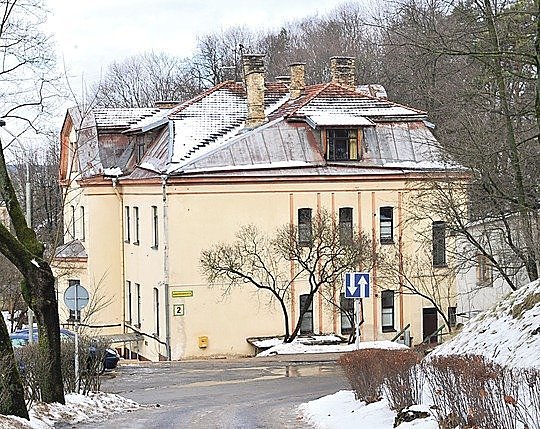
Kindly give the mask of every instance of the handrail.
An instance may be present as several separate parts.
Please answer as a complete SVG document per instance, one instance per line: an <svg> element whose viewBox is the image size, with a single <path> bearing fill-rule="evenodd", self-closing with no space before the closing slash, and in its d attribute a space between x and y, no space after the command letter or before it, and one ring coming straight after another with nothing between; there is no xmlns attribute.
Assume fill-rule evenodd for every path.
<svg viewBox="0 0 540 429"><path fill-rule="evenodd" d="M393 342L397 340L406 330L410 328L410 323L408 323L400 332L393 337L391 341Z"/></svg>
<svg viewBox="0 0 540 429"><path fill-rule="evenodd" d="M426 337L422 342L421 344L423 344L430 340L435 336L439 334L440 331L441 333L443 329L444 331L445 325L443 325L440 327L435 331L431 334Z"/></svg>

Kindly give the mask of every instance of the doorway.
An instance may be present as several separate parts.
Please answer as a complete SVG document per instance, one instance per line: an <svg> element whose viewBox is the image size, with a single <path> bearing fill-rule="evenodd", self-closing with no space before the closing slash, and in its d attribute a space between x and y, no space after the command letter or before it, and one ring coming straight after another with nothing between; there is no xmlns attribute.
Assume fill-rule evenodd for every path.
<svg viewBox="0 0 540 429"><path fill-rule="evenodd" d="M425 340L428 336L433 334L438 328L437 312L436 308L423 308L423 316L422 320L423 334L423 340ZM437 343L438 337L434 336L429 339L429 343Z"/></svg>

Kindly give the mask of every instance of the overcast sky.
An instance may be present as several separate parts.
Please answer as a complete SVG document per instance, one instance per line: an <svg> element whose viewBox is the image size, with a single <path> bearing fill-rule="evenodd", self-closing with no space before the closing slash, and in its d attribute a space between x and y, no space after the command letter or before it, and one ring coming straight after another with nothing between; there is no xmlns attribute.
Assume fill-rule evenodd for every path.
<svg viewBox="0 0 540 429"><path fill-rule="evenodd" d="M72 79L80 82L82 76L87 83L97 80L111 62L132 55L149 50L164 51L172 55L190 56L195 48L197 36L236 25L246 25L254 29L275 28L286 22L317 13L324 15L343 2L336 0L163 0L87 0L83 1L63 0L46 0L48 8L51 12L47 27L56 43L60 66L63 61Z"/></svg>

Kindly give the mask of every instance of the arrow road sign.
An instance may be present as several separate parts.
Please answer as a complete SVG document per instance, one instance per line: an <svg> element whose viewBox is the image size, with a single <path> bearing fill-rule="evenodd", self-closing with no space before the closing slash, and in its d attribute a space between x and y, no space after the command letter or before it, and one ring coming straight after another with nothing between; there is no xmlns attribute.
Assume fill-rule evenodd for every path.
<svg viewBox="0 0 540 429"><path fill-rule="evenodd" d="M345 273L345 298L369 298L370 294L370 273L354 272Z"/></svg>

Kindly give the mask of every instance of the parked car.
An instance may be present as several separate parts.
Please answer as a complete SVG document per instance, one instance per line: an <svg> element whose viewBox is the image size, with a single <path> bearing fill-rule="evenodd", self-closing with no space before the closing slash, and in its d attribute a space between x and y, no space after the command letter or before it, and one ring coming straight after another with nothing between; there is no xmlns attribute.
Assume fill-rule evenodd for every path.
<svg viewBox="0 0 540 429"><path fill-rule="evenodd" d="M106 369L115 369L120 358L115 349L108 347L106 347L104 351L102 364L99 371L102 372ZM26 346L29 342L29 329L23 329L10 334L11 343L14 348ZM74 340L75 336L73 332L63 328L60 328L60 335L62 340ZM97 346L95 344L89 346L89 357L90 359L94 357L98 351ZM33 335L35 343L38 341L38 336L37 329L35 329Z"/></svg>

